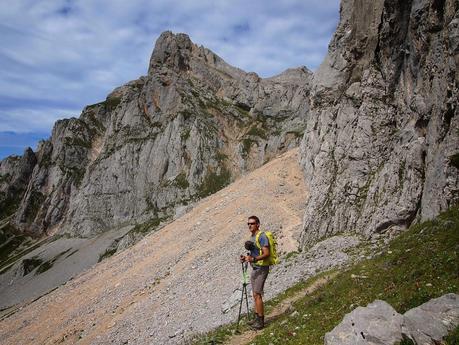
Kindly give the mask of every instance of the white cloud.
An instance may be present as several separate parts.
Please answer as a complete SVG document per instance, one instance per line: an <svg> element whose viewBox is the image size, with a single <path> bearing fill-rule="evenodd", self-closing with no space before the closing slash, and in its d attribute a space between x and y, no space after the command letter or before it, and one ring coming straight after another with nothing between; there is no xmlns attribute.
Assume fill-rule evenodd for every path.
<svg viewBox="0 0 459 345"><path fill-rule="evenodd" d="M101 101L115 87L146 73L151 52L156 39L162 31L185 32L196 43L211 49L229 63L246 71L254 71L264 77L275 75L288 68L304 65L311 69L317 68L325 55L327 46L338 20L339 0L323 0L319 2L310 0L247 1L243 0L164 0L160 1L140 0L96 0L92 1L76 0L16 0L12 2L3 1L0 5L0 34L2 38L0 49L0 62L3 70L0 79L0 131L8 130L21 132L50 130L53 123L58 117L77 115L85 105Z"/></svg>

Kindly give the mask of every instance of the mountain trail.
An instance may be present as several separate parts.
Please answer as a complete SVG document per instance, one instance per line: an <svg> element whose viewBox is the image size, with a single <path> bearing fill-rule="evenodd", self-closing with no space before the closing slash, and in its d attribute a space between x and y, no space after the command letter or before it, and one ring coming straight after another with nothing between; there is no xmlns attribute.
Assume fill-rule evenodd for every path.
<svg viewBox="0 0 459 345"><path fill-rule="evenodd" d="M302 298L310 294L326 284L329 281L334 278L338 274L335 272L324 276L318 279L312 284L306 288L297 292L292 296L284 300L269 313L265 317L265 326L277 319L291 310L293 303ZM234 335L223 344L226 345L241 345L246 344L253 340L261 331L249 330L240 334Z"/></svg>

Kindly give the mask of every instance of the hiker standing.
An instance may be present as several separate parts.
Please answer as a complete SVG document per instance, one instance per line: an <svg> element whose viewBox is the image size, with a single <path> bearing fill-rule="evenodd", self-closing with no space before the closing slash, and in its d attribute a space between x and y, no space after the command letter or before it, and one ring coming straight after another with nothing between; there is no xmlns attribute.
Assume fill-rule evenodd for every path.
<svg viewBox="0 0 459 345"><path fill-rule="evenodd" d="M251 241L247 241L245 244L245 248L250 251L249 255L241 255L241 262L248 262L252 265L251 282L255 308L255 320L252 326L254 329L261 330L264 326L264 307L262 298L264 285L269 272L269 265L270 249L269 240L266 234L260 231L260 222L258 217L254 216L249 216L247 224L251 233Z"/></svg>

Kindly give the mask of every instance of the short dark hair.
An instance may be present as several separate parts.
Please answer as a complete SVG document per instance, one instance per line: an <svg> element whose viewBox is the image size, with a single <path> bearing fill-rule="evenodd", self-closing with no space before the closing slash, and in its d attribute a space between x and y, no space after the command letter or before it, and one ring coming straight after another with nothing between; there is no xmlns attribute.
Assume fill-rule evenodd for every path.
<svg viewBox="0 0 459 345"><path fill-rule="evenodd" d="M252 219L256 221L255 222L257 223L258 226L260 223L260 221L258 217L256 216L252 216L248 217L248 219Z"/></svg>

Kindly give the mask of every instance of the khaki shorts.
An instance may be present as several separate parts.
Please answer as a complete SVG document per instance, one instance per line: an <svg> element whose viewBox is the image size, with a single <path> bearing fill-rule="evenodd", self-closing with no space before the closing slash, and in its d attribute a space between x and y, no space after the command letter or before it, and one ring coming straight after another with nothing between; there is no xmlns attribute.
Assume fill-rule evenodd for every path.
<svg viewBox="0 0 459 345"><path fill-rule="evenodd" d="M263 295L263 291L265 282L269 272L269 266L263 266L252 270L251 277L252 292L255 293Z"/></svg>

